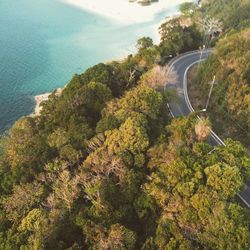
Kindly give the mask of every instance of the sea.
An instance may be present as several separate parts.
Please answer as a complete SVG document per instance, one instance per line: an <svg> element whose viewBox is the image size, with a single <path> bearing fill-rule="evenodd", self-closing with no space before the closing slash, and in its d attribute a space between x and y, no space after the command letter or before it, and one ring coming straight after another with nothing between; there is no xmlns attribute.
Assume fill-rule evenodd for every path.
<svg viewBox="0 0 250 250"><path fill-rule="evenodd" d="M126 25L90 12L68 5L56 0L0 0L0 133L7 131L13 124L16 120L33 112L35 105L34 96L40 94L53 91L56 88L63 87L72 77L76 73L81 73L89 67L100 62L104 62L123 57L134 52L136 41L143 36L150 36L157 40L156 28L165 17L173 15L178 11L178 7L173 7L160 13L155 16L154 20L149 22L132 24Z"/></svg>

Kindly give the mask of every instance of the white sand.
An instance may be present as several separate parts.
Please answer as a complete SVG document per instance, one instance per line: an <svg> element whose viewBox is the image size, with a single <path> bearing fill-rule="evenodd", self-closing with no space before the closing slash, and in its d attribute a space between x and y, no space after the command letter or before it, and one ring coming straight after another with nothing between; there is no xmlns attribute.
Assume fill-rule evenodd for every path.
<svg viewBox="0 0 250 250"><path fill-rule="evenodd" d="M40 115L40 113L42 109L41 103L47 100L48 100L48 99L51 94L52 93L46 93L42 94L34 96L34 97L36 104L34 111L30 116L32 116L32 117ZM61 95L63 88L59 88L57 89L56 90L56 95Z"/></svg>
<svg viewBox="0 0 250 250"><path fill-rule="evenodd" d="M44 101L48 100L48 98L51 93L43 93L45 94L38 95L34 97L36 104L35 109L33 114L32 112L32 116L38 116L40 113L42 109L42 106L39 105Z"/></svg>
<svg viewBox="0 0 250 250"><path fill-rule="evenodd" d="M185 2L189 1L195 1L193 0L159 0L159 2L154 2L148 6L143 6L135 2L129 2L129 0L57 0L64 3L69 4L76 7L101 15L125 24L130 24L134 23L147 22L153 20L156 14Z"/></svg>

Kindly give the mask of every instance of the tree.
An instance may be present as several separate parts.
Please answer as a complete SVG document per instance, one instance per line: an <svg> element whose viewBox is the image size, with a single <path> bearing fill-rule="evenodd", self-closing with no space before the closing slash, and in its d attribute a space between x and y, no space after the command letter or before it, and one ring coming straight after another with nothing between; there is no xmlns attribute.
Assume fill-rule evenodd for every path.
<svg viewBox="0 0 250 250"><path fill-rule="evenodd" d="M157 92L151 88L145 85L139 85L139 86L128 92L125 95L119 102L121 109L126 111L127 112L131 111L138 112L139 112L153 119L157 118L160 111L161 106L163 103L163 99L160 93Z"/></svg>
<svg viewBox="0 0 250 250"><path fill-rule="evenodd" d="M111 91L107 86L101 83L93 82L91 82L86 85L83 86L74 97L71 104L72 108L75 109L81 108L86 112L85 115L90 115L90 113L93 118L91 118L95 121L98 120L99 114L107 101L111 99L112 96Z"/></svg>
<svg viewBox="0 0 250 250"><path fill-rule="evenodd" d="M87 223L85 226L84 231L87 237L87 241L92 245L92 249L115 250L128 250L126 249L130 250L135 249L136 236L134 232L119 224L113 224L109 229L102 226L91 223Z"/></svg>
<svg viewBox="0 0 250 250"><path fill-rule="evenodd" d="M168 84L175 84L177 80L177 76L175 72L168 67L170 66L163 66L155 65L153 68L143 75L142 74L141 81L142 83L152 88L161 88Z"/></svg>
<svg viewBox="0 0 250 250"><path fill-rule="evenodd" d="M64 170L60 172L58 177L54 183L52 184L52 188L53 192L49 195L48 200L48 204L52 205L50 209L57 208L66 208L67 210L71 210L74 201L75 201L79 194L79 187L78 189L79 177L78 175L72 177L70 173L67 169L64 169Z"/></svg>
<svg viewBox="0 0 250 250"><path fill-rule="evenodd" d="M21 248L31 248L35 250L45 249L45 238L48 237L49 230L48 223L48 219L45 212L41 209L33 209L28 213L26 217L24 217L18 229L19 232L24 232L27 236L26 244L21 246Z"/></svg>
<svg viewBox="0 0 250 250"><path fill-rule="evenodd" d="M48 136L48 143L50 147L54 147L58 149L62 148L65 144L66 145L69 139L67 135L67 133L63 128L59 128L55 130L52 134Z"/></svg>
<svg viewBox="0 0 250 250"><path fill-rule="evenodd" d="M230 166L226 164L218 164L206 168L205 171L207 181L206 185L211 187L217 192L224 198L230 197L234 197L239 191L242 186L242 179L239 168Z"/></svg>
<svg viewBox="0 0 250 250"><path fill-rule="evenodd" d="M35 170L39 170L40 165L44 163L49 157L48 146L46 143L45 138L39 135L37 126L34 119L30 117L25 117L16 122L10 131L9 141L7 147L7 154L10 161L12 167L25 166L29 165L29 167L37 168Z"/></svg>
<svg viewBox="0 0 250 250"><path fill-rule="evenodd" d="M13 194L3 198L2 202L1 202L4 210L9 221L13 222L14 223L19 222L24 215L25 215L40 202L44 196L45 191L42 185L36 182L32 183L15 186L14 185Z"/></svg>
<svg viewBox="0 0 250 250"><path fill-rule="evenodd" d="M97 123L96 130L97 133L102 133L108 130L111 130L118 127L119 126L119 122L117 118L113 115L109 115L109 116L103 118Z"/></svg>
<svg viewBox="0 0 250 250"><path fill-rule="evenodd" d="M192 2L185 2L180 5L180 10L184 15L188 15L193 13L197 7L197 4L196 4Z"/></svg>
<svg viewBox="0 0 250 250"><path fill-rule="evenodd" d="M195 124L196 122L192 113L188 118L179 118L172 121L167 127L168 132L170 133L171 143L172 144L177 146L186 145L184 144L191 145L195 142L197 135L196 137L195 130Z"/></svg>
<svg viewBox="0 0 250 250"><path fill-rule="evenodd" d="M147 49L153 46L153 40L149 37L142 37L144 38L140 38L137 42L137 45L136 46L139 51L142 50Z"/></svg>
<svg viewBox="0 0 250 250"><path fill-rule="evenodd" d="M194 24L187 26L183 24L182 25L181 18L175 18L170 20L169 20L164 23L160 26L159 30L161 37L161 41L159 47L161 54L163 63L166 62L170 55L174 56L180 53L196 49L199 47L202 41L202 37L195 24Z"/></svg>
<svg viewBox="0 0 250 250"><path fill-rule="evenodd" d="M115 185L120 185L125 176L127 169L121 157L117 156L112 152L110 152L104 147L100 147L88 156L88 158L83 162L81 174L80 176L81 184L85 193L86 199L90 201L95 208L97 212L104 213L107 209L110 213L105 197L106 189L105 187L106 183L114 181Z"/></svg>
<svg viewBox="0 0 250 250"><path fill-rule="evenodd" d="M144 186L146 191L156 202L161 209L161 213L154 242L158 248L175 249L198 249L206 247L213 249L247 249L250 243L249 238L249 220L243 211L235 201L235 197L237 193L243 185L243 171L232 161L228 162L226 156L221 158L221 150L230 151L230 147L221 147L211 153L211 147L203 143L198 143L195 138L190 146L189 141L190 136L181 138L185 141L181 144L176 144L176 138L172 136L169 144L163 141L149 152L150 158L148 166L151 170L151 175L148 183ZM185 123L192 127L192 134L195 134L194 123ZM172 128L178 131L178 126L182 125L174 122L175 126L167 128ZM231 245L230 241L234 242L232 247Z"/></svg>
<svg viewBox="0 0 250 250"><path fill-rule="evenodd" d="M207 139L210 134L211 128L210 129L211 124L210 126L210 121L208 119L202 118L200 119L199 119L195 126L195 132L198 138L198 140L202 140Z"/></svg>
<svg viewBox="0 0 250 250"><path fill-rule="evenodd" d="M200 19L200 24L201 28L204 33L209 39L213 39L214 37L222 32L222 23L218 20L214 18L208 17L206 17L201 20Z"/></svg>
<svg viewBox="0 0 250 250"><path fill-rule="evenodd" d="M149 140L147 134L146 125L147 127L147 122L144 116L142 115L138 115L138 116L133 118L129 118L121 125L119 129L115 129L111 131L106 132L107 139L106 140L105 145L107 145L109 151L111 152L118 153L118 154L126 151L130 152L135 156L145 151L149 145Z"/></svg>
<svg viewBox="0 0 250 250"><path fill-rule="evenodd" d="M125 250L131 250L135 248L136 237L134 232L128 229L123 226L118 224L115 224L111 226L108 237L107 242L107 249L111 249L116 250L114 249Z"/></svg>
<svg viewBox="0 0 250 250"><path fill-rule="evenodd" d="M143 73L150 69L156 64L160 63L161 61L160 51L159 50L157 46L153 46L139 51L138 55L135 56L135 58L138 62L138 70L142 73Z"/></svg>

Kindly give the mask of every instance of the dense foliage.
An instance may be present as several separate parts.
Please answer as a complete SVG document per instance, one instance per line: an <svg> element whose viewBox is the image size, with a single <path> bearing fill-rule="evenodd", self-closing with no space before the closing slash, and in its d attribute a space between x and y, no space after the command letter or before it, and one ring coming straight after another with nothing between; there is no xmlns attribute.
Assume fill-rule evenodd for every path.
<svg viewBox="0 0 250 250"><path fill-rule="evenodd" d="M210 113L212 122L220 134L224 134L225 137L229 136L241 140L246 146L250 146L250 35L250 30L247 29L239 33L234 33L221 40L217 45L213 54L202 66L198 76L193 86L200 91L200 95L203 100L203 108L205 104L210 87L208 87L214 74L216 78L216 83L213 90L212 97L210 101L208 109Z"/></svg>
<svg viewBox="0 0 250 250"><path fill-rule="evenodd" d="M161 36L161 41L159 47L163 60L163 62L171 56L172 57L184 52L197 49L202 43L202 37L200 32L199 32L196 24L188 25L182 22L182 18L178 17L173 19L172 19L163 23L159 29Z"/></svg>
<svg viewBox="0 0 250 250"><path fill-rule="evenodd" d="M201 11L207 15L209 15L221 20L224 24L225 28L229 29L233 28L237 29L241 29L250 25L250 4L249 0L202 0L202 7Z"/></svg>
<svg viewBox="0 0 250 250"><path fill-rule="evenodd" d="M214 76L216 81L213 89L211 99L209 100L208 113L216 131L225 138L230 137L242 141L248 148L250 145L250 112L249 85L250 81L249 74L249 60L250 42L249 38L250 30L250 2L247 0L221 0L217 1L211 0L203 0L200 8L192 3L186 3L181 6L181 10L185 19L191 20L191 23L196 23L199 29L203 34L203 39L204 45L215 45L214 53L210 57L199 69L198 77L192 76L191 97L196 108L201 109L205 107L207 102L212 81Z"/></svg>
<svg viewBox="0 0 250 250"><path fill-rule="evenodd" d="M250 249L250 219L246 209L240 205L236 195L243 187L244 181L250 174L250 160L241 144L230 139L226 141L226 146L214 147L208 144L210 122L206 119L197 120L195 114L171 120L165 106L169 96L154 89L167 82L166 67L161 66L169 57L200 46L202 41L202 34L196 24L184 25L181 19L177 18L165 23L161 27L162 40L159 46L153 45L152 40L147 37L140 39L137 44L138 54L129 56L122 62L101 63L90 68L80 75L75 75L60 95L53 93L43 105L41 115L36 117L25 117L16 122L7 134L1 137L0 144L0 249L101 249L105 250L148 249ZM210 59L212 71L218 70L213 64L217 65L225 60L224 67L232 66L228 72L242 84L242 95L246 96L244 79L248 79L250 73L246 70L243 79L237 73L247 69L247 54L239 58L241 63L245 61L246 67L234 67L240 62L229 61L228 57L244 48L249 50L248 41L239 41L237 35L232 35L236 45L228 48L221 42L214 57ZM236 46L237 42L243 43L241 49ZM202 72L207 69L203 65ZM207 76L202 73L200 77ZM164 76L164 80L158 76Z"/></svg>

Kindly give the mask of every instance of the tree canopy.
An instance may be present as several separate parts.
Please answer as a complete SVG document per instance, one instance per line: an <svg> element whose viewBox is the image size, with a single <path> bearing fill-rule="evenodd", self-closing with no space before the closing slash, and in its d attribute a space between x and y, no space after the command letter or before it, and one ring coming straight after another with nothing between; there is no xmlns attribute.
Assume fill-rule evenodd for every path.
<svg viewBox="0 0 250 250"><path fill-rule="evenodd" d="M171 101L170 96L163 93L159 87L176 79L175 75L168 74L169 68L165 65L173 56L186 51L199 48L203 41L203 33L197 21L201 16L210 14L218 21L222 14L221 9L215 11L214 6L220 7L215 0L208 0L200 8L195 4L182 5L183 15L163 23L161 27L161 41L159 45L154 45L151 38L145 36L137 41L138 52L118 62L100 63L73 77L59 96L54 92L42 105L41 115L34 117L25 117L16 122L8 132L0 137L0 249L94 249L110 250L157 249L250 249L250 222L249 211L238 201L237 194L243 187L250 174L250 160L246 150L240 143L230 139L225 140L225 146L213 146L209 144L210 129L214 124L214 120L203 117L198 120L195 114L173 119L166 108L166 103ZM223 31L221 36L211 37L210 44L217 43L214 54L201 67L197 81L207 93L208 88L204 86L212 73L216 75L219 85L215 89L213 105L231 112L244 129L249 130L249 31L241 28L247 23L233 13L223 18ZM242 29L241 33L232 30L223 38L224 27L232 27L228 19L234 16L234 28ZM236 4L235 0L229 0L238 10L249 3L243 0ZM217 2L225 7L226 0L221 0Z"/></svg>

